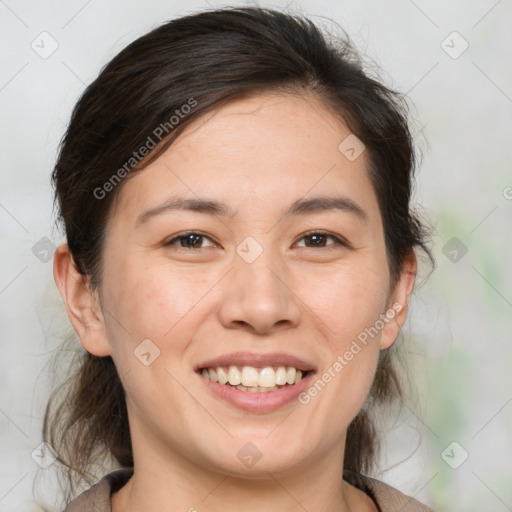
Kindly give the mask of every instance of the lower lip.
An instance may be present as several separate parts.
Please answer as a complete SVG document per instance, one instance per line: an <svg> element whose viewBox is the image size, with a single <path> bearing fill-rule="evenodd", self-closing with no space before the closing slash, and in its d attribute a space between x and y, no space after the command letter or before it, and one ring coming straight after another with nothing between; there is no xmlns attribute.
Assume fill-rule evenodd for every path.
<svg viewBox="0 0 512 512"><path fill-rule="evenodd" d="M274 391L262 392L248 392L239 390L229 385L224 385L214 382L203 377L199 373L197 374L205 385L213 394L234 406L244 411L257 413L272 412L284 406L297 399L299 394L309 387L314 372L310 371L307 376L298 383L293 385L288 385Z"/></svg>

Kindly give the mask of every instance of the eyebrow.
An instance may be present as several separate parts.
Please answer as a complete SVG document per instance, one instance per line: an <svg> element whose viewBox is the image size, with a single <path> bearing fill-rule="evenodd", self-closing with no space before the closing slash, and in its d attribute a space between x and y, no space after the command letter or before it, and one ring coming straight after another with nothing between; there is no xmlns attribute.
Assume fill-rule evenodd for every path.
<svg viewBox="0 0 512 512"><path fill-rule="evenodd" d="M136 227L159 215L173 211L190 211L215 216L227 217L232 218L238 213L226 204L217 201L197 198L189 198L173 197L160 205L150 209L139 215L136 221ZM331 197L327 196L320 196L307 199L300 199L291 204L289 208L281 212L281 217L286 217L333 211L342 211L353 215L364 223L368 223L368 216L364 210L356 203L348 197L342 196Z"/></svg>

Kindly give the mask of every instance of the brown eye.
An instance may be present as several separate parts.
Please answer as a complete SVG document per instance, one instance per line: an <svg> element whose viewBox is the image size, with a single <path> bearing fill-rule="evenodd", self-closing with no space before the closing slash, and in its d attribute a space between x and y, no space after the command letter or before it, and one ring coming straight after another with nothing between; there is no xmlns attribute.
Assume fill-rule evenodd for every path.
<svg viewBox="0 0 512 512"><path fill-rule="evenodd" d="M177 236L167 241L162 245L167 246L177 245L182 248L189 249L199 249L203 248L201 243L207 240L211 240L206 236L196 232L190 232ZM213 246L213 243L209 245Z"/></svg>
<svg viewBox="0 0 512 512"><path fill-rule="evenodd" d="M322 248L334 245L346 245L344 242L334 235L328 233L318 232L311 232L302 236L301 240L307 240L305 247L312 248L318 247ZM334 244L327 244L328 239L334 240Z"/></svg>

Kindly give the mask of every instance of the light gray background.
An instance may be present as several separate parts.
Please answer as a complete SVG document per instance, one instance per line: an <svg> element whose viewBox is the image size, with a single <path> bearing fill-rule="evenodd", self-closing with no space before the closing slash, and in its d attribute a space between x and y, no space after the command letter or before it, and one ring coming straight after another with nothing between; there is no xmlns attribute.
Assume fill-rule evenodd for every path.
<svg viewBox="0 0 512 512"><path fill-rule="evenodd" d="M424 154L416 197L436 227L434 250L438 268L416 293L406 335L411 341L411 372L418 385L418 400L409 404L402 421L389 430L381 478L441 511L512 511L512 373L509 369L512 358L512 226L511 119L512 105L511 40L512 0L426 0L304 1L289 3L290 9L309 15L330 17L347 30L360 49L382 66L386 83L409 95L415 105L415 131ZM1 47L0 90L1 125L0 144L1 173L0 206L2 261L0 268L1 347L0 370L0 511L39 510L32 502L32 487L38 474L37 496L55 505L57 491L51 468L43 471L30 456L41 441L41 423L51 381L45 366L59 342L58 334L66 322L52 278L52 260L44 262L44 242L32 249L44 236L57 245L63 238L54 228L49 177L72 107L87 84L95 78L100 68L128 43L165 20L200 9L224 5L213 1L167 1L123 2L119 0L28 1L0 0ZM260 2L262 6L285 8L286 2ZM52 44L59 46L47 57Z"/></svg>

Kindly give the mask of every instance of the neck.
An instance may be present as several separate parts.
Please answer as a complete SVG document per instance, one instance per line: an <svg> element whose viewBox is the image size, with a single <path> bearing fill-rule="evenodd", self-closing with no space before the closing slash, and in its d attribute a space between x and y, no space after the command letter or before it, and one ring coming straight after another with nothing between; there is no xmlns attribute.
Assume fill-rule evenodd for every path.
<svg viewBox="0 0 512 512"><path fill-rule="evenodd" d="M164 473L158 468L146 469L135 465L134 474L127 484L112 496L112 512L129 512L137 510L156 511L180 511L197 512L204 510L215 512L237 511L241 509L248 512L254 512L264 510L279 510L283 512L295 512L309 510L344 512L351 512L356 490L340 479L337 485L328 485L324 478L320 478L312 471L301 475L269 474L263 479L245 479L229 474L210 473L206 475L204 470L196 471L192 476L182 470L175 471L170 468Z"/></svg>
<svg viewBox="0 0 512 512"><path fill-rule="evenodd" d="M275 472L265 470L264 464L254 466L252 474L241 474L234 471L224 471L198 463L180 447L170 447L149 432L140 432L136 427L132 429L132 444L134 452L134 473L130 480L118 491L112 495L111 504L112 512L130 512L140 510L148 512L200 511L219 512L233 511L256 512L263 510L279 510L283 512L325 511L332 512L372 512L377 510L370 497L342 480L344 443L308 458L299 460L286 469Z"/></svg>
<svg viewBox="0 0 512 512"><path fill-rule="evenodd" d="M256 479L241 478L229 473L225 474L210 472L198 467L192 472L182 466L178 467L173 464L163 466L150 464L149 468L143 463L134 465L134 474L125 486L112 495L112 512L129 512L138 510L155 511L178 511L197 512L204 510L215 512L237 511L241 509L248 512L267 510L279 510L285 512L301 512L313 510L335 512L373 512L377 510L369 497L340 478L327 479L326 475L339 475L325 464L320 464L308 471L304 471L297 467L293 470L275 474L267 473L266 478Z"/></svg>

